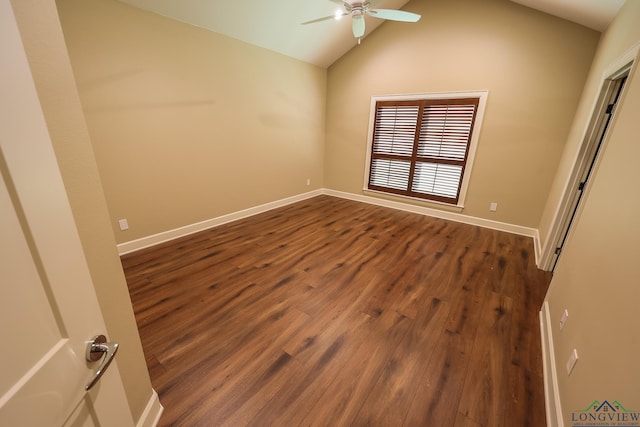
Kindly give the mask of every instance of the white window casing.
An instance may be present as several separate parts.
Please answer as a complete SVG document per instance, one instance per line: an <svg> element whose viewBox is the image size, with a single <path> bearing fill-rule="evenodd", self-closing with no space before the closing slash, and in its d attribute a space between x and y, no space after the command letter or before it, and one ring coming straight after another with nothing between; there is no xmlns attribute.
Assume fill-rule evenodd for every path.
<svg viewBox="0 0 640 427"><path fill-rule="evenodd" d="M371 101L369 125L367 139L366 160L363 190L367 192L387 194L451 207L463 208L470 179L488 95L488 91L451 92L398 95L372 96ZM429 139L431 135L440 132L440 121L436 120L433 126L420 124L418 152L419 156L431 156L431 152L437 149L440 156L455 160L463 159L466 150L466 161L463 168L459 166L416 161L411 191L420 192L422 188L429 188L429 194L451 198L453 193L457 193L457 204L407 195L401 195L369 188L372 169L385 170L387 174L373 173L374 179L386 181L372 184L394 189L406 188L409 171L409 163L400 159L385 159L375 158L372 164L372 154L375 149L394 155L410 155L413 148L415 131L410 123L416 123L417 107L410 105L378 110L378 128L376 128L376 107L379 102L394 101L416 101L459 100L469 98L477 98L477 106L468 145L460 152L460 144L450 144L440 141L432 144ZM436 105L428 112L434 117L444 116L447 112ZM467 113L462 108L454 112L463 118ZM388 114L392 121L385 121L384 114ZM394 136L390 139L383 136L392 132ZM462 179L459 183L460 174L463 170ZM376 144L374 148L374 133L376 137ZM393 127L392 131L384 126ZM460 186L458 193L458 182Z"/></svg>

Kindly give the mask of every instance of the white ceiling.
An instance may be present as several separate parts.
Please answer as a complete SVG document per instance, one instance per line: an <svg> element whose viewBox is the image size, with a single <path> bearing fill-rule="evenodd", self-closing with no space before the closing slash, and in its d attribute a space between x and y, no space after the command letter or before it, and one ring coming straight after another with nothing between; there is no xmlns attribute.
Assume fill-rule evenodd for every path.
<svg viewBox="0 0 640 427"><path fill-rule="evenodd" d="M310 63L326 68L357 44L351 32L351 20L346 17L339 21L329 20L309 25L299 25L303 22L330 15L341 9L340 5L326 0L139 0L119 0L133 6L200 27ZM523 5L570 20L600 31L607 27L625 0L511 0ZM409 0L383 0L376 4L376 8L401 9ZM365 37L384 21L367 17ZM410 22L396 25L412 25Z"/></svg>
<svg viewBox="0 0 640 427"><path fill-rule="evenodd" d="M565 19L599 31L604 31L622 6L626 0L511 0L518 3Z"/></svg>
<svg viewBox="0 0 640 427"><path fill-rule="evenodd" d="M336 11L342 10L341 6L328 0L139 0L119 0L125 3L168 17L204 28L310 63L326 68L358 43L352 35L351 19L331 20L308 25L300 24L317 18L334 15ZM399 9L406 4L409 0L384 0L377 4L375 8ZM367 18L365 37L384 21L374 18Z"/></svg>

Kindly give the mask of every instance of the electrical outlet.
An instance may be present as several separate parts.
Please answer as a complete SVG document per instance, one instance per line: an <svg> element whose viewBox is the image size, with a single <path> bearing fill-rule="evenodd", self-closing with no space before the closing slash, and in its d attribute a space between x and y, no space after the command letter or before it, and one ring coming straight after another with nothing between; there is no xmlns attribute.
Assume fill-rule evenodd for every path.
<svg viewBox="0 0 640 427"><path fill-rule="evenodd" d="M490 205L490 211L494 212L498 210L497 209L498 203L496 202L492 202Z"/></svg>
<svg viewBox="0 0 640 427"><path fill-rule="evenodd" d="M309 186L310 186L311 182L311 179L309 178L307 178L306 185Z"/></svg>
<svg viewBox="0 0 640 427"><path fill-rule="evenodd" d="M566 365L567 370L567 374L570 375L575 366L576 363L578 359L578 354L576 349L573 349L567 362Z"/></svg>
<svg viewBox="0 0 640 427"><path fill-rule="evenodd" d="M563 330L564 327L569 315L567 309L565 309L560 320L560 330Z"/></svg>
<svg viewBox="0 0 640 427"><path fill-rule="evenodd" d="M119 226L121 231L124 231L128 229L128 223L127 219L120 219L118 222Z"/></svg>

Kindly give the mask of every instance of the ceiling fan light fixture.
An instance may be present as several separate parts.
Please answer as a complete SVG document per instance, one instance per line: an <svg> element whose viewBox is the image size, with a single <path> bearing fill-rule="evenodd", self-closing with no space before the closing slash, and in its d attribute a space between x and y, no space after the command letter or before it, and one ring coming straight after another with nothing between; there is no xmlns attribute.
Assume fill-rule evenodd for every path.
<svg viewBox="0 0 640 427"><path fill-rule="evenodd" d="M350 15L352 18L352 29L354 37L358 40L359 45L360 39L365 33L365 15L369 15L375 18L386 20L405 22L417 22L421 16L417 14L400 10L392 9L372 9L371 7L379 3L382 0L357 0L353 1L349 0L329 0L342 5L344 9L332 15L301 23L305 25L325 21L333 19L338 20L345 16Z"/></svg>
<svg viewBox="0 0 640 427"><path fill-rule="evenodd" d="M365 23L364 16L362 15L353 15L352 18L352 29L354 37L359 39L360 38L364 35L365 31Z"/></svg>

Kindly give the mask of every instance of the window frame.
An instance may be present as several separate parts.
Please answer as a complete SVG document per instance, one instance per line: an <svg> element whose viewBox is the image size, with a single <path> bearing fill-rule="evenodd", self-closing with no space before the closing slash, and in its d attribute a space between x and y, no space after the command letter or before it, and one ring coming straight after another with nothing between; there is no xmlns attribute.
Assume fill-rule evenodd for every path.
<svg viewBox="0 0 640 427"><path fill-rule="evenodd" d="M371 96L371 100L367 138L364 181L363 186L363 192L402 198L441 206L463 208L467 193L478 143L481 132L484 115L488 94L488 90L479 90L475 91L453 92L424 93L418 94ZM478 98L478 104L474 120L474 125L469 143L466 161L462 173L460 189L457 203L451 203L426 197L418 197L368 188L372 163L372 148L376 114L376 106L378 102L391 101L411 101L461 99L466 98Z"/></svg>

